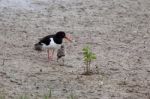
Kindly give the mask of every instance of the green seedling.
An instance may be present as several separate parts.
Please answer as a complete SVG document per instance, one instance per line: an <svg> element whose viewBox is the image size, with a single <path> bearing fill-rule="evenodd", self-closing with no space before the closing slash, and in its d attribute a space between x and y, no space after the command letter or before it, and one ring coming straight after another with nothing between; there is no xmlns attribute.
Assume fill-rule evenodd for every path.
<svg viewBox="0 0 150 99"><path fill-rule="evenodd" d="M86 64L86 69L84 70L86 70L84 74L87 75L91 74L90 68L91 64L92 61L96 59L96 55L92 52L90 48L87 46L88 47L84 47L82 51L83 51L84 60L85 66Z"/></svg>

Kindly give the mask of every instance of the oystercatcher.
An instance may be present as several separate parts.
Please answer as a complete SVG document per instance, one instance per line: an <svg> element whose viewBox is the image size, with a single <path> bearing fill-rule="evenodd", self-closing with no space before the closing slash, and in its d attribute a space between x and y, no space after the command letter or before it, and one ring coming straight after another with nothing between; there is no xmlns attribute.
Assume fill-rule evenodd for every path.
<svg viewBox="0 0 150 99"><path fill-rule="evenodd" d="M61 31L57 32L57 33L53 35L49 35L42 38L42 40L41 38L39 42L35 44L35 50L40 51L44 50L42 49L47 49L48 57L49 61L50 60L53 58L54 52L55 49L59 49L61 46L63 42L63 39L66 39L71 42L73 41L67 36L65 32Z"/></svg>
<svg viewBox="0 0 150 99"><path fill-rule="evenodd" d="M65 50L64 45L61 45L60 49L57 50L57 61L61 58L65 56Z"/></svg>

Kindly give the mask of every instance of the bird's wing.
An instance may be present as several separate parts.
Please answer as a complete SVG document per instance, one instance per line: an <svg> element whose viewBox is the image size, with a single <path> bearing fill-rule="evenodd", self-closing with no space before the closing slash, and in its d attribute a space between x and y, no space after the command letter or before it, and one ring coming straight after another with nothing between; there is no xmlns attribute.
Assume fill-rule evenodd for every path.
<svg viewBox="0 0 150 99"><path fill-rule="evenodd" d="M49 35L44 37L40 40L39 44L40 43L45 43L43 44L49 45L50 41L50 38L54 37L54 35Z"/></svg>

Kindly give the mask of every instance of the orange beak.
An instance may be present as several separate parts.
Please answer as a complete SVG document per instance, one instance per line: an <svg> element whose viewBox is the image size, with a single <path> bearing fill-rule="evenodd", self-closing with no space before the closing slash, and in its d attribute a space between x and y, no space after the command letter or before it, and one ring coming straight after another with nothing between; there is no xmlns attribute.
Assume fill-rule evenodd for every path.
<svg viewBox="0 0 150 99"><path fill-rule="evenodd" d="M69 37L65 36L65 39L69 41L69 42L73 42L72 41Z"/></svg>

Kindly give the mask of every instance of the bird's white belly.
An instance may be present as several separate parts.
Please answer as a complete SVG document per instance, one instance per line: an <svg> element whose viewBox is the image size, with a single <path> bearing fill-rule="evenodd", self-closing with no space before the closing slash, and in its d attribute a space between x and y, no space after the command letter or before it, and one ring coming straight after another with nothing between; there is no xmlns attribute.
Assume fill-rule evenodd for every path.
<svg viewBox="0 0 150 99"><path fill-rule="evenodd" d="M43 48L53 49L57 49L60 48L61 44L56 44L51 37L50 40L51 40L49 45L43 44Z"/></svg>

